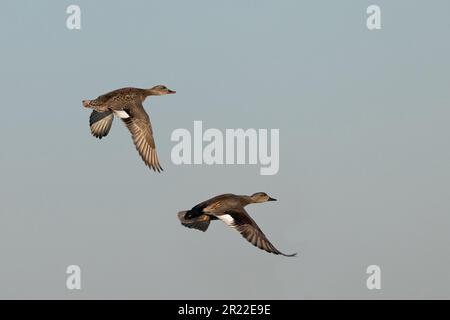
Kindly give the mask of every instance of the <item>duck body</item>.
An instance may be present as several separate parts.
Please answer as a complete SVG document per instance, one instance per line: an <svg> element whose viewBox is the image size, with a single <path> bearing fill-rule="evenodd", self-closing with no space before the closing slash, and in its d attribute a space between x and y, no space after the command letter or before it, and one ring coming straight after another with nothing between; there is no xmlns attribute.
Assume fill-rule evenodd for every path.
<svg viewBox="0 0 450 320"><path fill-rule="evenodd" d="M137 101L143 102L149 94L148 95L148 90L139 88L127 87L118 89L117 89L102 95L93 100L84 100L82 104L86 107L91 108L99 112L103 112L109 110L121 110L124 104Z"/></svg>
<svg viewBox="0 0 450 320"><path fill-rule="evenodd" d="M191 209L186 212L186 218L189 219L195 218L203 214L207 214L212 217L217 219L216 215L221 215L225 207L230 209L235 208L244 207L250 203L245 200L247 196L242 196L229 193L216 196L201 203L195 206Z"/></svg>
<svg viewBox="0 0 450 320"><path fill-rule="evenodd" d="M145 164L155 171L161 172L163 170L159 163L154 139L152 126L148 115L143 106L144 100L149 96L156 96L176 93L163 85L159 85L149 89L145 89L129 87L118 89L99 96L95 99L91 100L83 100L82 103L85 108L93 109L89 121L91 132L94 137L101 139L107 136L111 128L114 116L119 117L124 123L131 133L135 146Z"/></svg>
<svg viewBox="0 0 450 320"><path fill-rule="evenodd" d="M261 249L271 253L287 256L295 256L296 254L287 255L281 252L274 247L267 238L256 223L244 209L248 204L265 202L270 201L277 201L263 192L258 192L251 196L230 194L232 193L219 195L198 204L191 209L186 211L182 211L178 213L178 218L185 227L196 229L205 232L208 228L211 220L220 220L232 228L238 231L244 238L255 246Z"/></svg>

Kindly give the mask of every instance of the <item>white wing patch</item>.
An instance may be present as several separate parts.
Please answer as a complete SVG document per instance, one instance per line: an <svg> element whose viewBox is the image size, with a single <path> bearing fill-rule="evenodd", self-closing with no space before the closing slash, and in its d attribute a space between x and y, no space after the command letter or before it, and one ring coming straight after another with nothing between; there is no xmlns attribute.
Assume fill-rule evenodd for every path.
<svg viewBox="0 0 450 320"><path fill-rule="evenodd" d="M234 228L235 227L234 222L234 220L232 216L228 214L223 214L225 215L217 215L218 218L222 221L229 226Z"/></svg>
<svg viewBox="0 0 450 320"><path fill-rule="evenodd" d="M116 115L120 118L122 119L126 119L130 117L128 113L122 110L116 110L114 111L115 115Z"/></svg>

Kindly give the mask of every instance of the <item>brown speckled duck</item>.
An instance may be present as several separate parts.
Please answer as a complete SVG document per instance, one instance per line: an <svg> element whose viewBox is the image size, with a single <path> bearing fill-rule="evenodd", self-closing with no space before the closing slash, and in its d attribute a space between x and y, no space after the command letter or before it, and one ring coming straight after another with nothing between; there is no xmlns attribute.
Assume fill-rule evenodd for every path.
<svg viewBox="0 0 450 320"><path fill-rule="evenodd" d="M276 201L276 199L272 198L262 191L249 196L243 195L225 194L219 195L203 202L186 211L182 211L178 213L178 217L182 224L187 227L203 231L207 230L211 220L215 220L219 219L229 226L238 231L244 238L255 246L270 253L291 257L297 254L285 254L276 249L270 242L255 222L246 211L244 207L252 203L261 203L269 201Z"/></svg>
<svg viewBox="0 0 450 320"><path fill-rule="evenodd" d="M111 127L114 115L120 118L128 128L132 136L135 146L146 165L155 171L161 172L163 170L159 163L150 119L143 107L143 101L149 96L157 96L176 93L163 85L158 85L152 88L146 89L134 88L130 87L115 90L100 96L93 100L83 100L84 107L93 109L90 118L90 127L92 135L100 139L108 134Z"/></svg>

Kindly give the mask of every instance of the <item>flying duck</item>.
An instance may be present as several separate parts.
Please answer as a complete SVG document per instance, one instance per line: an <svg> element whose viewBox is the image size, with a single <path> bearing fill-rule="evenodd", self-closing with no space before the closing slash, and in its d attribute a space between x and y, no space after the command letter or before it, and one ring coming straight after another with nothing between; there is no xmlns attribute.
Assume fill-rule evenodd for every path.
<svg viewBox="0 0 450 320"><path fill-rule="evenodd" d="M191 209L186 211L182 211L178 213L178 217L182 225L205 232L209 226L211 220L215 220L219 219L232 228L237 230L244 238L255 246L270 253L291 257L297 254L285 254L276 249L270 242L255 222L246 211L244 207L252 203L261 203L269 201L276 201L276 199L269 197L265 192L259 192L250 196L230 194L222 194L198 204Z"/></svg>
<svg viewBox="0 0 450 320"><path fill-rule="evenodd" d="M163 170L159 163L150 119L143 107L143 101L149 96L157 96L177 93L162 85L158 85L148 89L133 88L131 87L118 89L100 96L93 100L82 100L83 107L89 108L93 110L90 116L90 128L93 136L100 139L107 136L111 127L114 115L120 118L128 128L132 136L134 144L142 159L147 166L155 171L161 172Z"/></svg>

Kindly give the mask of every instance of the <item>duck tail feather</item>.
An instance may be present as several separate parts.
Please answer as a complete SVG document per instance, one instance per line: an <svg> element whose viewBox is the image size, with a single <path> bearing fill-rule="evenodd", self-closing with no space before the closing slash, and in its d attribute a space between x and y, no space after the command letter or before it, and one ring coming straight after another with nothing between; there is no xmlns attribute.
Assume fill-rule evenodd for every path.
<svg viewBox="0 0 450 320"><path fill-rule="evenodd" d="M199 230L205 232L208 228L210 223L210 219L209 216L205 215L198 216L193 218L186 218L185 216L187 212L188 211L182 211L178 213L178 217L182 225L188 228L191 228Z"/></svg>

